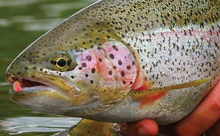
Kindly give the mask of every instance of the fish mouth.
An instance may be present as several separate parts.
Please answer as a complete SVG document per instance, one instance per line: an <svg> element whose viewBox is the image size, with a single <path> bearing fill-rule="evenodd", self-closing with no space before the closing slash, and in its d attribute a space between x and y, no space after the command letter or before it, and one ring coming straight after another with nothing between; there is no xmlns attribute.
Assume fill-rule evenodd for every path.
<svg viewBox="0 0 220 136"><path fill-rule="evenodd" d="M15 75L12 74L7 71L5 77L7 81L13 85L13 89L10 90L10 93L21 94L36 92L39 92L45 90L52 92L56 92L67 97L71 98L75 97L79 97L82 91L73 83L72 84L71 80L65 77L61 77L56 75L51 75L40 72L32 72L30 71L26 74L23 73L21 76Z"/></svg>
<svg viewBox="0 0 220 136"><path fill-rule="evenodd" d="M9 94L12 100L17 103L24 106L28 107L29 108L34 106L32 105L39 105L43 103L56 103L56 101L68 100L68 102L70 98L65 95L62 91L54 88L53 84L49 84L48 82L41 81L41 80L39 81L35 79L21 78L9 82L13 85L13 88L9 90ZM50 99L51 102L49 102L42 99ZM38 104L36 103L41 102Z"/></svg>
<svg viewBox="0 0 220 136"><path fill-rule="evenodd" d="M57 92L54 88L51 88L53 87L49 85L32 79L23 79L21 80L17 80L13 81L13 87L12 91L14 92L21 93L28 93L37 91L46 90L50 90L54 92L56 91Z"/></svg>
<svg viewBox="0 0 220 136"><path fill-rule="evenodd" d="M44 80L38 80L31 78L23 78L23 79L19 77L19 80L18 78L14 80L10 79L10 83L13 84L13 88L9 91L9 95L12 100L16 103L23 106L36 111L41 112L48 114L59 115L65 115L71 108L71 110L77 107L72 100L72 98L68 97L63 93L61 92L64 90L58 90L58 88L55 88L56 86L48 81Z"/></svg>
<svg viewBox="0 0 220 136"><path fill-rule="evenodd" d="M38 82L24 79L24 80L21 81L21 87L24 87L22 88L27 87L41 86L47 86L45 84Z"/></svg>
<svg viewBox="0 0 220 136"><path fill-rule="evenodd" d="M78 110L84 107L90 107L91 105L95 105L99 102L99 98L92 94L90 95L86 94L83 90L79 89L76 84L72 83L70 79L63 77L55 76L38 72L29 73L29 75L24 77L13 76L6 76L6 80L12 84L13 84L13 89L10 90L9 93L10 98L16 103L23 106L36 111L45 113L50 114L59 115L78 116Z"/></svg>

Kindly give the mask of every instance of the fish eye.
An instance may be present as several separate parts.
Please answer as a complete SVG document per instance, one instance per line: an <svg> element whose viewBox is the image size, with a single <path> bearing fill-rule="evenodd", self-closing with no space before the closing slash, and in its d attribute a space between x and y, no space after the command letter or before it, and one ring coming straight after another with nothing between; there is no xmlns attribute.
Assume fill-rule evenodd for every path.
<svg viewBox="0 0 220 136"><path fill-rule="evenodd" d="M77 64L75 56L72 54L70 54L64 51L58 51L56 52L51 54L50 58L48 60L48 67L52 70L64 72L65 71L70 71L74 69L75 69L75 67L79 64Z"/></svg>
<svg viewBox="0 0 220 136"><path fill-rule="evenodd" d="M57 63L56 62L57 67L65 67L67 64L67 60L64 58L58 58Z"/></svg>
<svg viewBox="0 0 220 136"><path fill-rule="evenodd" d="M69 69L71 61L69 57L67 56L60 56L58 57L53 60L52 60L51 64L52 62L56 69L57 69L61 71L65 71Z"/></svg>

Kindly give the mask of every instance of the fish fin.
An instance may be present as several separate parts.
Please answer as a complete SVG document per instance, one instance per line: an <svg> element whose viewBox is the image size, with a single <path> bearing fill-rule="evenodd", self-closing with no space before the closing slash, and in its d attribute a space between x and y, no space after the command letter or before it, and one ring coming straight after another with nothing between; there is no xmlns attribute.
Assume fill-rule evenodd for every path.
<svg viewBox="0 0 220 136"><path fill-rule="evenodd" d="M169 91L179 89L191 87L200 85L205 83L209 81L210 80L209 78L205 78L203 79L197 80L185 83L169 86L160 88L148 89L143 91L139 91L131 92L130 97L135 100L137 101L141 101L141 107L140 107L142 110L142 106L145 105L149 104L162 97Z"/></svg>
<svg viewBox="0 0 220 136"><path fill-rule="evenodd" d="M76 126L75 125L71 131L70 129L69 135L72 136L122 136L117 132L115 131L113 127L114 127L114 123L104 122L100 122L92 120L84 119L82 119Z"/></svg>

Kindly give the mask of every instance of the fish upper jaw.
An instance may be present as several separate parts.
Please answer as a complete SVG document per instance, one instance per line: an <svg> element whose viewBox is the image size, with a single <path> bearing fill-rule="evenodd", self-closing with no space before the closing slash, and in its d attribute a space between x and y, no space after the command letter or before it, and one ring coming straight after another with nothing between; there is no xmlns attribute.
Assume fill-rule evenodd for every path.
<svg viewBox="0 0 220 136"><path fill-rule="evenodd" d="M69 80L67 78L56 75L49 75L52 73L46 73L50 71L51 70L47 70L47 71L45 74L44 71L38 71L38 69L37 67L35 71L31 71L31 70L27 73L23 73L20 75L15 75L10 73L12 72L8 71L6 73L6 80L14 86L14 91L25 93L28 89L29 87L33 92L33 87L42 86L49 87L64 95L65 95L70 98L79 96L81 94L81 90ZM18 90L16 87L17 84L21 89ZM22 91L23 89L24 87L26 91ZM51 72L55 73L52 71L51 71Z"/></svg>

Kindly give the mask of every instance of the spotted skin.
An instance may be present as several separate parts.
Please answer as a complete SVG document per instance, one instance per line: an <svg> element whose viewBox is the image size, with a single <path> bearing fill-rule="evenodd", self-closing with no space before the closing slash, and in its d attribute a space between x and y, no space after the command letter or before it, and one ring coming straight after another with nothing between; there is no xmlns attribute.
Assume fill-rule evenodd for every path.
<svg viewBox="0 0 220 136"><path fill-rule="evenodd" d="M117 78L117 83L122 87L118 87L118 88L123 89L129 89L133 84L136 78L138 69L137 65L133 56L127 48L127 47L120 43L114 42L110 42L112 43L105 43L107 44L103 47L107 55L109 55L109 57L113 66L114 71L115 75ZM110 70L108 73L111 74Z"/></svg>
<svg viewBox="0 0 220 136"><path fill-rule="evenodd" d="M81 96L76 98L76 102L72 101L73 106L79 106L74 110L62 112L58 110L56 114L61 114L71 116L78 116L96 120L114 122L124 122L133 121L145 118L152 118L161 124L168 124L179 120L192 111L195 107L217 82L220 74L220 60L219 56L220 52L220 0L209 0L205 1L195 0L160 0L156 1L140 0L102 0L84 9L70 17L38 39L28 47L11 63L6 72L6 77L9 82L16 80L22 80L24 77L51 83L49 78L56 77L55 79L60 79L55 87L63 90L67 90L63 93L72 97ZM192 87L174 90L169 92L161 97L152 98L151 104L146 104L140 109L141 101L135 101L129 94L136 91L139 93L144 90L154 88L160 88L202 79L205 78L211 79L207 83ZM63 53L72 59L67 71L61 71L54 67L54 62L50 63L53 57ZM66 83L66 87L59 88L61 81ZM67 89L72 85L76 86L71 91ZM97 103L87 106L91 103L97 99ZM51 75L46 78L42 79L43 75ZM45 112L52 114L53 110Z"/></svg>

